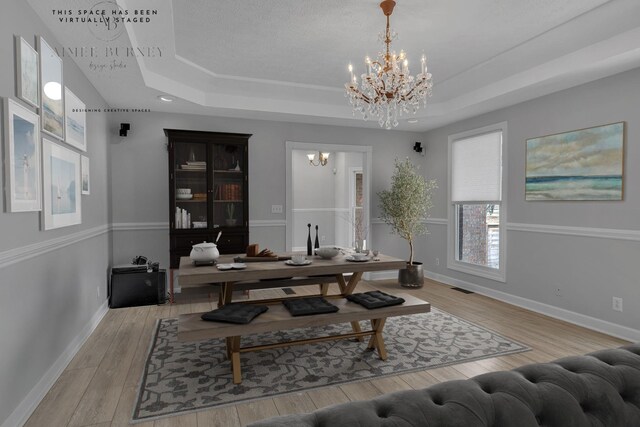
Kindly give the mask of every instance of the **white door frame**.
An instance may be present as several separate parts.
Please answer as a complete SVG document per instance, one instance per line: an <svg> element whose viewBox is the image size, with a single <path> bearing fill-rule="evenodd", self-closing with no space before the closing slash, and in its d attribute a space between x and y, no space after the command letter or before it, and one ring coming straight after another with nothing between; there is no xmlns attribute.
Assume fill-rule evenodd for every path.
<svg viewBox="0 0 640 427"><path fill-rule="evenodd" d="M363 173L363 178L364 176L363 167L348 167L349 183L349 214L351 218L353 214L353 219L354 223L349 222L349 229L350 237L355 237L355 213L354 211L356 200L355 184L356 180L355 177L357 173ZM365 239L367 243L367 248L370 248L369 241L369 237L367 232Z"/></svg>
<svg viewBox="0 0 640 427"><path fill-rule="evenodd" d="M286 232L285 243L287 251L291 251L293 246L293 203L292 168L292 150L306 150L312 152L356 152L364 154L363 168L363 190L366 198L366 202L364 206L364 217L367 230L370 230L371 179L372 163L372 146L339 144L319 143L311 143L292 141L285 141L286 153L286 216ZM372 247L370 242L368 242L369 247Z"/></svg>

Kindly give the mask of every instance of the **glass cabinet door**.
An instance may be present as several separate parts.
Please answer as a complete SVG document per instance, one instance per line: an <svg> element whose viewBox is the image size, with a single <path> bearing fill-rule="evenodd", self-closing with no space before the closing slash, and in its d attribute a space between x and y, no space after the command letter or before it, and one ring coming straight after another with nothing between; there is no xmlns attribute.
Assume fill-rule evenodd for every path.
<svg viewBox="0 0 640 427"><path fill-rule="evenodd" d="M244 194L246 190L245 185L245 147L234 144L215 144L213 148L213 215L214 227L240 227L245 225L245 217Z"/></svg>
<svg viewBox="0 0 640 427"><path fill-rule="evenodd" d="M175 144L174 167L174 208L175 214L174 229L205 229L209 227L208 220L208 202L207 173L207 145L202 143L181 143Z"/></svg>

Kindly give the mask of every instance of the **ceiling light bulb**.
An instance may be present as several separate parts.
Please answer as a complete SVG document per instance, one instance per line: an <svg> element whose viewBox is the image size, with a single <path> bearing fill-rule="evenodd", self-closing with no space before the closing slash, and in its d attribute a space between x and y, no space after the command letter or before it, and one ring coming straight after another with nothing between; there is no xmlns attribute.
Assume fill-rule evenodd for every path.
<svg viewBox="0 0 640 427"><path fill-rule="evenodd" d="M167 102L171 102L175 99L167 95L161 95L157 97L162 101Z"/></svg>
<svg viewBox="0 0 640 427"><path fill-rule="evenodd" d="M57 82L47 82L44 86L43 90L45 94L48 98L52 100L57 100L55 101L62 99L62 91L61 84Z"/></svg>

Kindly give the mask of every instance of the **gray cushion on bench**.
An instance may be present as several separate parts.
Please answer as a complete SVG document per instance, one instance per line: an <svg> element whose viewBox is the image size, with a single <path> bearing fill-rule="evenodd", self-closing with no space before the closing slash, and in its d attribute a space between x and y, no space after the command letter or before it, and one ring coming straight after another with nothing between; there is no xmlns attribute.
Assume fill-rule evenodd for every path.
<svg viewBox="0 0 640 427"><path fill-rule="evenodd" d="M305 298L286 300L283 303L292 316L297 316L328 313L336 312L340 309L332 304L331 304L321 297L313 297L309 298Z"/></svg>
<svg viewBox="0 0 640 427"><path fill-rule="evenodd" d="M240 303L232 303L212 311L202 314L201 319L208 321L215 321L240 324L246 324L252 321L257 316L268 310L268 306Z"/></svg>
<svg viewBox="0 0 640 427"><path fill-rule="evenodd" d="M348 300L355 302L369 309L372 309L402 304L406 301L401 298L390 295L380 291L369 291L371 292L359 293L346 296Z"/></svg>

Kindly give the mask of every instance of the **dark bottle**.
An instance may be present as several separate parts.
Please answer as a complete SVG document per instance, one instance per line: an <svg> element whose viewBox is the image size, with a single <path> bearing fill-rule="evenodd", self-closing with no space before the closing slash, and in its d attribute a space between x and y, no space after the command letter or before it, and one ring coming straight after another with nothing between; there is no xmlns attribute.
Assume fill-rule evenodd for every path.
<svg viewBox="0 0 640 427"><path fill-rule="evenodd" d="M312 255L312 243L310 231L311 229L311 225L309 222L308 226L308 230L307 249L307 255L310 256Z"/></svg>
<svg viewBox="0 0 640 427"><path fill-rule="evenodd" d="M318 232L318 225L315 226L316 233L315 238L314 249L316 249L320 247L319 243Z"/></svg>

